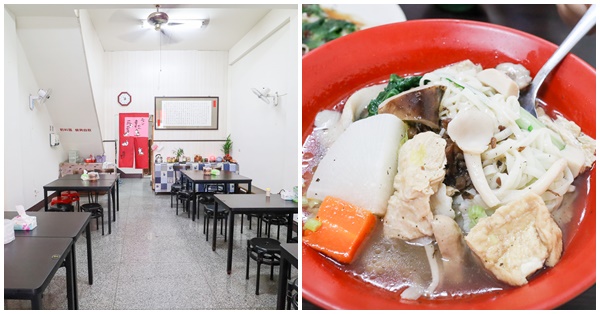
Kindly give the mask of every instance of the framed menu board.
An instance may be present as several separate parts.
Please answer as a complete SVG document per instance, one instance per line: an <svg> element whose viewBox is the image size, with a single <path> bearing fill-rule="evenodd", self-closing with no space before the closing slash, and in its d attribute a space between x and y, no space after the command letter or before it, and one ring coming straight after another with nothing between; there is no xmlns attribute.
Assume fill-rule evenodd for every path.
<svg viewBox="0 0 600 314"><path fill-rule="evenodd" d="M155 97L155 130L174 129L178 129L183 130L187 129L214 130L218 130L218 121L219 97Z"/></svg>

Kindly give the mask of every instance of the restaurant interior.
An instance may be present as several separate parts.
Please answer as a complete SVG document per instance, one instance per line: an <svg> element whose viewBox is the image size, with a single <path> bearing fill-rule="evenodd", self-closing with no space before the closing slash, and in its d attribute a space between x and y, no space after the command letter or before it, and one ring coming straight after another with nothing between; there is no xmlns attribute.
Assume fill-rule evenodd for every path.
<svg viewBox="0 0 600 314"><path fill-rule="evenodd" d="M4 4L5 103L4 116L5 297L3 309L159 310L298 309L298 221L298 80L299 54L297 5L103 4Z"/></svg>

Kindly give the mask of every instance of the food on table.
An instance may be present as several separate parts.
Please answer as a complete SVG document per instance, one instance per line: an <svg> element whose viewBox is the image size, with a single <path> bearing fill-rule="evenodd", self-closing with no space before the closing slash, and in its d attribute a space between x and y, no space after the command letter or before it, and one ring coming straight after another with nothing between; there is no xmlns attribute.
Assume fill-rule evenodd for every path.
<svg viewBox="0 0 600 314"><path fill-rule="evenodd" d="M305 224L304 228L303 243L323 253L341 263L350 263L353 259L359 247L367 236L372 230L375 223L375 216L370 212L364 209L334 197L327 196L321 204L317 216Z"/></svg>
<svg viewBox="0 0 600 314"><path fill-rule="evenodd" d="M358 30L361 25L344 17L340 18L335 12L330 10L326 11L317 4L302 4L302 38L303 54L311 50L316 48L325 43Z"/></svg>
<svg viewBox="0 0 600 314"><path fill-rule="evenodd" d="M467 59L417 76L400 77L392 74L388 83L367 86L355 92L340 106L317 113L313 132L304 142L303 177L303 203L304 243L333 259L345 271L370 284L399 293L401 299L440 298L484 293L526 284L542 271L559 263L563 250L563 236L576 228L580 217L571 204L586 196L589 172L595 161L595 140L582 132L580 127L559 114L546 112L543 105L537 109L538 119L519 107L518 95L531 81L528 70L520 64L503 63L487 70ZM341 221L344 226L362 211L371 212L374 221L368 232L355 236L356 232L342 236L332 231L333 221ZM338 238L344 243L343 250L335 245ZM317 240L319 233L327 235L326 241ZM346 239L360 239L361 245ZM330 210L349 207L354 210Z"/></svg>
<svg viewBox="0 0 600 314"><path fill-rule="evenodd" d="M395 192L389 199L386 213L384 219L384 236L388 238L395 238L405 240L413 240L424 237L433 236L431 224L433 217L430 205L430 197L436 193L442 183L445 174L444 167L446 163L445 149L446 143L438 134L428 131L416 135L402 146L398 153L398 172L393 181Z"/></svg>
<svg viewBox="0 0 600 314"><path fill-rule="evenodd" d="M393 192L393 179L397 172L397 153L401 143L406 140L406 127L404 122L392 115L379 115L368 119L364 119L351 124L331 146L314 174L314 180L306 192L307 197L322 200L327 196L337 197L369 211L379 216L383 216L386 210L389 197ZM379 152L377 155L372 152ZM362 191L360 194L355 191Z"/></svg>
<svg viewBox="0 0 600 314"><path fill-rule="evenodd" d="M499 208L488 218L484 219L477 224L465 238L466 242L474 253L479 257L485 268L491 271L498 279L511 285L518 286L528 283L527 277L545 265L552 267L559 261L562 251L562 231L551 216L541 197L533 192L525 196Z"/></svg>

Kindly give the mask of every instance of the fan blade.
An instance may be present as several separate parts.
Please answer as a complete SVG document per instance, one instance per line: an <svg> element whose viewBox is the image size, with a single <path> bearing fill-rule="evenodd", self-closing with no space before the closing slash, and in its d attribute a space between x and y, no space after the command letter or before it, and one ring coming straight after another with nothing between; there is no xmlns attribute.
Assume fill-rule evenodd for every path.
<svg viewBox="0 0 600 314"><path fill-rule="evenodd" d="M127 32L117 37L127 42L137 42L149 31L153 29L147 29L149 28L144 29L140 28L136 30Z"/></svg>
<svg viewBox="0 0 600 314"><path fill-rule="evenodd" d="M164 40L163 39L163 44L167 45L170 44L174 44L180 42L180 39L179 39L174 36L173 36L172 32L167 31L163 29L160 30L161 36Z"/></svg>
<svg viewBox="0 0 600 314"><path fill-rule="evenodd" d="M138 25L140 21L141 20L137 17L133 16L130 11L126 10L115 10L115 11L110 17L108 21L112 23L133 24Z"/></svg>

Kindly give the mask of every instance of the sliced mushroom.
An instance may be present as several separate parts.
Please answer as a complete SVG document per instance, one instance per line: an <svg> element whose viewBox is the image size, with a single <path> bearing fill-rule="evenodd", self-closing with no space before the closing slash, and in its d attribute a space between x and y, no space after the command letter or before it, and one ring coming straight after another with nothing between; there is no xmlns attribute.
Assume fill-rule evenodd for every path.
<svg viewBox="0 0 600 314"><path fill-rule="evenodd" d="M500 201L491 189L485 177L481 159L481 155L487 148L496 127L494 121L487 114L475 109L460 111L448 125L448 134L453 141L463 150L466 166L473 185L484 201L490 207L494 207L500 203Z"/></svg>
<svg viewBox="0 0 600 314"><path fill-rule="evenodd" d="M528 86L531 83L532 79L530 75L530 71L526 69L523 65L519 64L509 63L501 63L496 66L496 69L504 73L514 81L518 86L521 90Z"/></svg>
<svg viewBox="0 0 600 314"><path fill-rule="evenodd" d="M477 74L477 78L484 84L489 86L493 88L501 94L507 97L510 96L519 96L519 86L509 76L502 72L496 69L491 68L481 71Z"/></svg>
<svg viewBox="0 0 600 314"><path fill-rule="evenodd" d="M421 123L435 130L439 130L439 106L446 87L442 85L426 85L409 90L392 97L384 101L380 106L378 110L378 114L385 113L393 114L402 120Z"/></svg>

